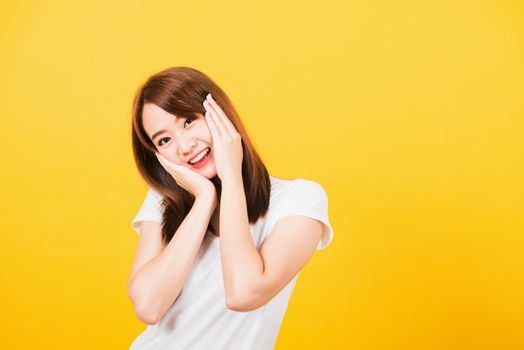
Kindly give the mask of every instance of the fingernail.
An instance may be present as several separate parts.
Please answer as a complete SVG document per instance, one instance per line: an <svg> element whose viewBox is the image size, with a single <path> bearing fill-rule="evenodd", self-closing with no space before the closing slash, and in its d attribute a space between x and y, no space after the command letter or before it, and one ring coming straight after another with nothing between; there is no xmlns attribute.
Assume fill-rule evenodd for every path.
<svg viewBox="0 0 524 350"><path fill-rule="evenodd" d="M211 99L212 99L212 97L210 93L208 93L208 96L207 94L206 98Z"/></svg>

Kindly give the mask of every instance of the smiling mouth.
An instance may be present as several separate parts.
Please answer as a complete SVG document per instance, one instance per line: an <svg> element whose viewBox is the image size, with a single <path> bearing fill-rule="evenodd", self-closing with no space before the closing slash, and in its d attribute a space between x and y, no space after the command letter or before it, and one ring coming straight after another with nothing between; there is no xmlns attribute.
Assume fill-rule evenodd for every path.
<svg viewBox="0 0 524 350"><path fill-rule="evenodd" d="M211 152L209 151L211 151L209 147L204 150L205 151L200 152L197 156L188 161L188 164L192 165L197 164L207 157L206 156Z"/></svg>

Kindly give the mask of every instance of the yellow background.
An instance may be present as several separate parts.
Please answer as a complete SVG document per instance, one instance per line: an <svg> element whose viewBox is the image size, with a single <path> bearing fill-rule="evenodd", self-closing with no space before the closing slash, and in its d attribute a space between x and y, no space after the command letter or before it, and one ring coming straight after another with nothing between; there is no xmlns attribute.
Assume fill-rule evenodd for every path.
<svg viewBox="0 0 524 350"><path fill-rule="evenodd" d="M130 136L131 99L138 85L150 75L169 66L190 66L205 72L227 92L238 109L272 175L288 178L302 177L322 183L329 197L329 218L336 234L330 247L316 253L302 272L283 323L275 349L524 349L524 193L523 138L524 94L524 7L520 1L269 1L248 3L240 1L84 1L7 1L0 2L1 209L2 217L0 252L0 336L2 349L126 349L145 327L135 316L125 288L138 237L130 225L148 189L133 164Z"/></svg>

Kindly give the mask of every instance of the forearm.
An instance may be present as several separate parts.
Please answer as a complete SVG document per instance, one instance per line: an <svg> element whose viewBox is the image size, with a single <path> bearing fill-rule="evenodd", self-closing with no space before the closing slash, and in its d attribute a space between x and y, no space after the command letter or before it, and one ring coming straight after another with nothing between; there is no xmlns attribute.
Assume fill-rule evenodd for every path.
<svg viewBox="0 0 524 350"><path fill-rule="evenodd" d="M226 297L234 303L255 288L262 275L264 270L263 261L253 241L249 228L249 221L247 213L247 205L241 176L233 178L229 178L222 183L222 190L220 204L220 238L221 260Z"/></svg>
<svg viewBox="0 0 524 350"><path fill-rule="evenodd" d="M160 254L149 262L137 273L130 288L130 294L135 308L143 315L154 323L158 322L177 298L187 278L202 241L216 205L216 198L211 196L197 198L188 214L179 227L173 237Z"/></svg>

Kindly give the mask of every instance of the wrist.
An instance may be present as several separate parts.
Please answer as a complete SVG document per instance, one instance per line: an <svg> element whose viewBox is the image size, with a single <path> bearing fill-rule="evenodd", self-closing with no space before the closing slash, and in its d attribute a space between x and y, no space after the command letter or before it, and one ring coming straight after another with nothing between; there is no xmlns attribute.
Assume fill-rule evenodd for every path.
<svg viewBox="0 0 524 350"><path fill-rule="evenodd" d="M217 199L216 189L213 186L213 188L207 191L202 192L202 193L195 196L195 201L203 202L207 202L216 203Z"/></svg>
<svg viewBox="0 0 524 350"><path fill-rule="evenodd" d="M238 174L231 174L227 176L224 177L224 180L222 180L222 186L224 186L224 184L242 184L243 182L242 174L240 173Z"/></svg>

